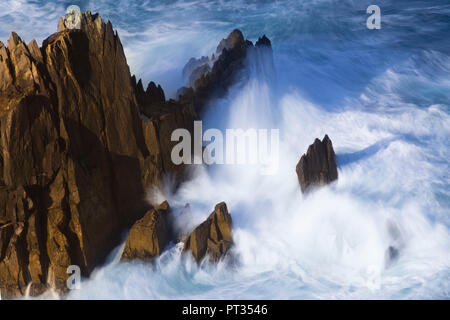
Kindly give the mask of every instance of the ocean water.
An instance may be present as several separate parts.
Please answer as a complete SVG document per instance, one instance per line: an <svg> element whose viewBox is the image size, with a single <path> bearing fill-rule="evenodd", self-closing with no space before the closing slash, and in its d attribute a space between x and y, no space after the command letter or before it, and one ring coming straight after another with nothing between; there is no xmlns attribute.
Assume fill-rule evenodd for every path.
<svg viewBox="0 0 450 320"><path fill-rule="evenodd" d="M67 298L142 299L371 299L422 299L450 297L450 46L450 4L446 1L376 1L381 9L381 30L366 29L367 9L371 1L292 0L278 1L156 1L104 0L67 2L0 0L0 40L5 42L13 29L27 42L34 38L41 41L56 30L57 18L63 15L68 5L77 4L85 11L99 12L103 18L111 20L122 39L131 71L146 82L152 80L162 85L170 98L184 83L180 72L189 58L212 54L220 40L237 27L252 41L265 34L273 41L273 66L266 51L248 58L251 79L236 83L225 97L212 101L210 111L205 117L203 126L218 128L276 128L280 130L280 167L276 175L262 176L255 167L225 165L194 168L194 178L173 194L160 190L149 190L149 201L158 202L166 198L179 216L178 223L188 229L203 221L218 202L225 201L233 218L233 229L235 265L197 265L188 257L180 255L181 245L172 245L152 266L139 263L119 263L121 247L111 252L108 263L82 282L81 289L72 291ZM339 181L307 196L301 194L295 171L299 159L316 137L322 138L327 133L331 138L337 155L339 170ZM398 256L393 262L386 258L389 245L399 249ZM187 216L180 213L187 202L192 210Z"/></svg>

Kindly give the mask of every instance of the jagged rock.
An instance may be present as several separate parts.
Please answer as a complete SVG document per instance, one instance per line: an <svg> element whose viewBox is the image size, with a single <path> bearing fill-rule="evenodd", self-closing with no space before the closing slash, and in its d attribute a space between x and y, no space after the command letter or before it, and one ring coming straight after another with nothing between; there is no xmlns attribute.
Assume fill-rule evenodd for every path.
<svg viewBox="0 0 450 320"><path fill-rule="evenodd" d="M267 35L263 35L263 37L258 38L257 42L255 44L256 47L261 46L271 47L271 43L270 39L265 36Z"/></svg>
<svg viewBox="0 0 450 320"><path fill-rule="evenodd" d="M145 91L141 79L136 83L136 79L134 75L131 79L134 90L138 104L140 108L141 113L150 118L155 115L158 115L162 113L164 109L166 100L164 92L160 85L156 86L156 84L151 81L148 85Z"/></svg>
<svg viewBox="0 0 450 320"><path fill-rule="evenodd" d="M33 41L26 45L17 34L12 33L7 46L0 42L0 289L3 298L24 295L28 287L30 295L36 295L51 287L61 294L66 293L67 267L78 264L84 276L88 276L120 241L120 235L148 211L150 207L144 201L146 189L159 184L168 175L176 186L186 178L186 169L171 162L171 149L177 142L170 141L171 133L178 128L186 128L193 133L193 122L211 97L227 89L243 69L247 50L253 44L244 40L240 31L235 31L219 45L211 70L201 69L194 88L186 89L178 101L166 101L163 89L151 82L145 92L143 85L131 77L120 39L109 21L105 23L100 16L86 12L81 15L81 29L68 29L60 18L58 32L45 39L41 48ZM205 243L198 242L203 238L202 227L190 237L189 246L199 259L208 253L215 261L226 253L231 243L231 219L221 205L218 212L206 222L210 229Z"/></svg>
<svg viewBox="0 0 450 320"><path fill-rule="evenodd" d="M111 249L119 243L121 234L149 209L144 201L146 188L157 185L166 174L174 176L176 181L182 176L183 168L174 165L170 158L170 133L177 128L190 128L195 115L189 106L174 106L168 103L168 107L152 114L152 118L143 121L121 42L110 22L105 23L100 17L87 12L82 15L81 30L69 30L60 25L60 31L45 40L40 49L34 40L28 46L13 32L6 47L0 42L0 285L2 297L23 295L29 285L31 294L38 294L50 285L60 293L66 293L67 266L78 265L85 277L104 260ZM162 88L151 85L147 91L159 101L165 100Z"/></svg>
<svg viewBox="0 0 450 320"><path fill-rule="evenodd" d="M335 180L337 180L338 176L335 152L334 152L331 140L329 138L326 134L322 141L316 139L313 144L309 146L307 153L302 156L296 167L296 171L302 192L306 191L313 187L327 184Z"/></svg>
<svg viewBox="0 0 450 320"><path fill-rule="evenodd" d="M125 247L121 259L123 261L127 261L137 259L144 261L150 260L156 256L160 255L164 249L172 239L171 220L171 215L170 208L166 200L158 208L154 208L148 211L143 218L139 220L133 225L128 234Z"/></svg>
<svg viewBox="0 0 450 320"><path fill-rule="evenodd" d="M208 256L211 262L216 262L225 257L229 250L232 244L232 219L224 202L215 205L215 209L208 218L208 219L198 226L188 237L185 242L183 251L185 252L190 251L197 262L201 262L205 256Z"/></svg>
<svg viewBox="0 0 450 320"><path fill-rule="evenodd" d="M255 47L250 40L245 40L241 31L235 28L228 36L219 43L215 53L211 58L203 57L200 59L191 58L183 70L183 75L193 92L188 91L184 93L180 92L181 96L180 100L188 101L191 100L197 113L201 116L204 112L204 108L209 100L214 97L220 97L224 95L232 84L239 78L248 77L248 71L245 67L245 59L247 58L248 52L263 47L272 50L270 40L265 36L259 39Z"/></svg>

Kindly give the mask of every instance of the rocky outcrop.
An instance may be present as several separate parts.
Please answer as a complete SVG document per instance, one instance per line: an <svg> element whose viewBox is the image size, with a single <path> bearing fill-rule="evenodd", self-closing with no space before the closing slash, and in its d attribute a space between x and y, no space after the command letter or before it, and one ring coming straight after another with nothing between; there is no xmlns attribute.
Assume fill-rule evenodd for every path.
<svg viewBox="0 0 450 320"><path fill-rule="evenodd" d="M172 221L170 208L166 200L157 208L153 208L146 213L144 217L136 222L132 227L129 232L121 259L122 261L126 261L138 259L144 261L148 261L161 254L164 249L172 239Z"/></svg>
<svg viewBox="0 0 450 320"><path fill-rule="evenodd" d="M159 115L164 107L166 101L164 92L160 85L156 86L155 82L150 82L147 87L145 91L141 79L136 84L136 79L134 75L131 79L134 90L139 107L142 114L149 118L155 115Z"/></svg>
<svg viewBox="0 0 450 320"><path fill-rule="evenodd" d="M141 245L141 249L134 251L137 258L147 259L161 253L170 236L167 232L167 216L162 209L153 209L144 201L146 189L159 185L167 176L176 188L186 177L185 166L172 164L171 151L176 142L170 141L171 133L179 127L193 131L193 122L211 97L226 91L244 67L244 60L249 49L254 47L237 29L221 42L215 55L210 60L210 69L201 61L188 71L194 87L184 90L179 100L166 100L163 89L151 81L144 92L143 82L131 77L120 39L109 21L105 23L99 16L86 12L81 15L81 29L67 29L63 20L59 20L58 31L45 40L40 48L35 41L25 44L17 34L12 33L7 45L0 43L0 290L3 298L26 294L27 287L31 295L39 295L50 287L62 294L66 293L67 268L71 265L80 266L83 276L88 276L94 268L103 262L110 250L120 242L120 235L139 220L134 229L152 230L151 242L140 241L138 236L130 238L130 247ZM231 243L231 218L226 211L226 206L221 204L210 218L190 236L186 250L191 250L196 258L200 259L207 254L215 261L227 253ZM257 46L270 47L270 42L262 37Z"/></svg>
<svg viewBox="0 0 450 320"><path fill-rule="evenodd" d="M210 58L204 57L198 59L192 58L186 65L183 70L183 75L189 85L190 89L185 88L179 92L180 96L180 101L191 101L197 113L201 116L205 111L206 104L211 98L224 96L229 88L235 81L249 76L249 71L246 67L245 62L249 52L263 48L272 50L270 41L265 35L259 39L254 46L250 40L245 40L241 31L236 29L220 42L215 52Z"/></svg>
<svg viewBox="0 0 450 320"><path fill-rule="evenodd" d="M309 146L307 153L302 156L296 167L296 170L302 193L314 187L324 185L338 179L338 176L336 158L332 143L327 134L322 141L316 139L313 144Z"/></svg>
<svg viewBox="0 0 450 320"><path fill-rule="evenodd" d="M183 252L188 252L189 251L197 262L200 262L207 256L210 262L216 262L225 257L227 254L232 244L232 219L228 211L226 204L223 202L216 205L214 210L208 218L208 219L201 224L192 231L185 241Z"/></svg>
<svg viewBox="0 0 450 320"><path fill-rule="evenodd" d="M50 286L62 293L66 292L67 266L78 265L86 277L105 258L112 248L120 242L120 235L149 209L144 200L146 187L157 185L164 175L181 176L182 167L173 165L170 159L170 133L177 128L189 128L195 116L188 107L170 107L152 113L150 118L142 120L138 101L121 43L110 22L105 23L98 15L82 14L81 30L68 30L60 20L59 31L44 41L40 49L34 40L27 45L13 32L6 46L0 42L0 238L0 289L3 297L22 295L30 284L31 294L40 294ZM159 102L166 103L161 89L151 84L147 92Z"/></svg>

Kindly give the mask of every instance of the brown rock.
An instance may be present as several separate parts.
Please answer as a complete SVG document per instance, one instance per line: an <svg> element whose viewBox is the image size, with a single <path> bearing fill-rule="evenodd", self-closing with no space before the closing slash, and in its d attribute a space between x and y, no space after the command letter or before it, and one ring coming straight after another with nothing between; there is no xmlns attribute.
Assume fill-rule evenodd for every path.
<svg viewBox="0 0 450 320"><path fill-rule="evenodd" d="M153 112L150 119L143 121L121 42L110 22L105 23L100 17L87 12L82 15L82 28L78 30L63 29L45 40L40 49L34 40L27 46L16 34L12 34L7 47L0 43L0 273L0 289L3 297L23 295L28 287L31 294L39 294L49 286L61 293L66 293L67 266L78 265L86 277L96 266L103 262L110 250L120 242L120 235L148 210L148 205L143 201L147 187L158 186L164 175L171 175L177 179L182 177L183 168L172 164L170 157L170 134L176 128L190 128L195 114L189 106L180 108L173 106ZM162 103L166 104L162 88L151 85L148 91Z"/></svg>
<svg viewBox="0 0 450 320"><path fill-rule="evenodd" d="M186 239L183 251L190 251L197 262L201 262L205 256L209 256L209 260L212 262L216 262L225 257L229 250L232 244L232 218L228 212L226 204L223 202L216 205L215 209L208 218L208 219L198 226Z"/></svg>
<svg viewBox="0 0 450 320"><path fill-rule="evenodd" d="M296 170L302 193L316 186L319 186L327 184L335 180L337 180L338 176L335 152L334 152L331 140L329 138L326 134L323 140L316 139L313 144L309 146L307 153L302 156L296 167Z"/></svg>
<svg viewBox="0 0 450 320"><path fill-rule="evenodd" d="M125 248L121 260L125 261L137 259L147 261L161 254L164 249L172 239L171 222L171 212L167 200L157 208L154 208L148 211L143 218L137 221L130 230L127 238Z"/></svg>
<svg viewBox="0 0 450 320"><path fill-rule="evenodd" d="M243 67L246 51L252 43L243 40L242 34L236 30L222 43L211 70L203 70L195 83L196 90L186 89L179 101L166 101L163 89L151 82L146 90L131 77L120 39L110 22L105 22L97 15L87 12L82 14L81 29L68 29L59 21L59 31L45 40L40 48L35 41L25 44L16 33L12 33L7 46L0 42L0 289L3 297L24 295L28 287L31 295L41 294L46 288L51 287L61 294L66 293L67 267L78 264L84 276L88 276L94 268L104 261L110 250L120 243L120 235L149 210L148 206L144 201L146 188L159 186L164 177L169 176L175 187L186 178L185 167L173 165L170 155L172 147L178 142L171 142L171 133L179 127L193 131L193 120L198 119L197 114L212 96L226 89ZM215 261L225 255L231 244L231 218L226 211L226 204L220 204L210 218L190 236L187 246L198 260L208 254ZM153 224L152 248L144 255L149 257L159 254L168 241L163 231L166 219L159 208L147 213L141 224L149 227Z"/></svg>

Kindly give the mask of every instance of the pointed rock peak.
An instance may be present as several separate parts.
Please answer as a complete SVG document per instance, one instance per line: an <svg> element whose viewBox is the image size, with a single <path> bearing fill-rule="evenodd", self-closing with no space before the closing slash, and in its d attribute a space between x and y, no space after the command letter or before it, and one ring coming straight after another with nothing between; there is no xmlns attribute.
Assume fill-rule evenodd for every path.
<svg viewBox="0 0 450 320"><path fill-rule="evenodd" d="M225 202L220 202L222 203L218 203L215 207L215 212L219 214L227 214L228 216L228 211L227 206Z"/></svg>
<svg viewBox="0 0 450 320"><path fill-rule="evenodd" d="M99 14L97 14L93 16L92 15L93 21L98 31L101 31L106 25L105 23ZM111 30L112 32L112 29Z"/></svg>
<svg viewBox="0 0 450 320"><path fill-rule="evenodd" d="M141 93L145 92L144 89L142 81L142 79L138 79L140 80L138 81L136 87L136 91Z"/></svg>
<svg viewBox="0 0 450 320"><path fill-rule="evenodd" d="M36 40L33 39L28 45L29 52L30 52L33 58L37 61L42 63L43 61L42 53L41 52L39 46L36 41Z"/></svg>
<svg viewBox="0 0 450 320"><path fill-rule="evenodd" d="M224 202L221 202L215 206L214 210L207 219L196 228L192 232L185 241L183 252L190 251L194 258L199 263L207 256L209 256L209 262L217 262L225 257L232 245L232 219Z"/></svg>
<svg viewBox="0 0 450 320"><path fill-rule="evenodd" d="M166 200L160 204L157 208L158 211L168 211L170 208L169 204L167 200Z"/></svg>
<svg viewBox="0 0 450 320"><path fill-rule="evenodd" d="M146 93L151 99L152 100L156 102L165 102L165 94L161 86L159 85L157 86L152 80L148 85L146 91Z"/></svg>
<svg viewBox="0 0 450 320"><path fill-rule="evenodd" d="M229 34L227 38L222 40L219 44L216 51L217 54L221 54L224 48L225 49L229 50L237 46L241 45L245 43L245 41L244 37L242 33L239 29L235 29Z"/></svg>
<svg viewBox="0 0 450 320"><path fill-rule="evenodd" d="M10 50L13 50L19 43L23 43L22 39L16 34L18 33L12 32L11 33L10 37L8 41L8 46Z"/></svg>
<svg viewBox="0 0 450 320"><path fill-rule="evenodd" d="M263 37L260 37L257 41L255 45L258 47L259 46L264 46L271 47L271 43L270 39L265 36L267 35L263 35Z"/></svg>
<svg viewBox="0 0 450 320"><path fill-rule="evenodd" d="M63 31L67 29L65 25L64 20L62 17L59 17L58 21L57 32L59 32Z"/></svg>
<svg viewBox="0 0 450 320"><path fill-rule="evenodd" d="M36 47L40 48L39 47L36 40L34 38L33 41L32 39L28 45L28 47Z"/></svg>
<svg viewBox="0 0 450 320"><path fill-rule="evenodd" d="M228 35L227 40L230 41L233 46L237 44L245 42L244 41L244 37L242 33L239 29L235 29Z"/></svg>
<svg viewBox="0 0 450 320"><path fill-rule="evenodd" d="M106 24L106 28L107 36L113 38L115 34L114 32L112 23L111 23L109 19Z"/></svg>
<svg viewBox="0 0 450 320"><path fill-rule="evenodd" d="M330 183L333 181L338 179L338 173L335 153L330 138L326 134L321 142L317 137L313 144L309 146L307 153L302 156L296 167L296 170L299 182L302 192L305 192L312 188Z"/></svg>
<svg viewBox="0 0 450 320"><path fill-rule="evenodd" d="M152 81L150 81L147 87L147 90L145 91L149 92L151 90L156 90L157 88L156 84Z"/></svg>

